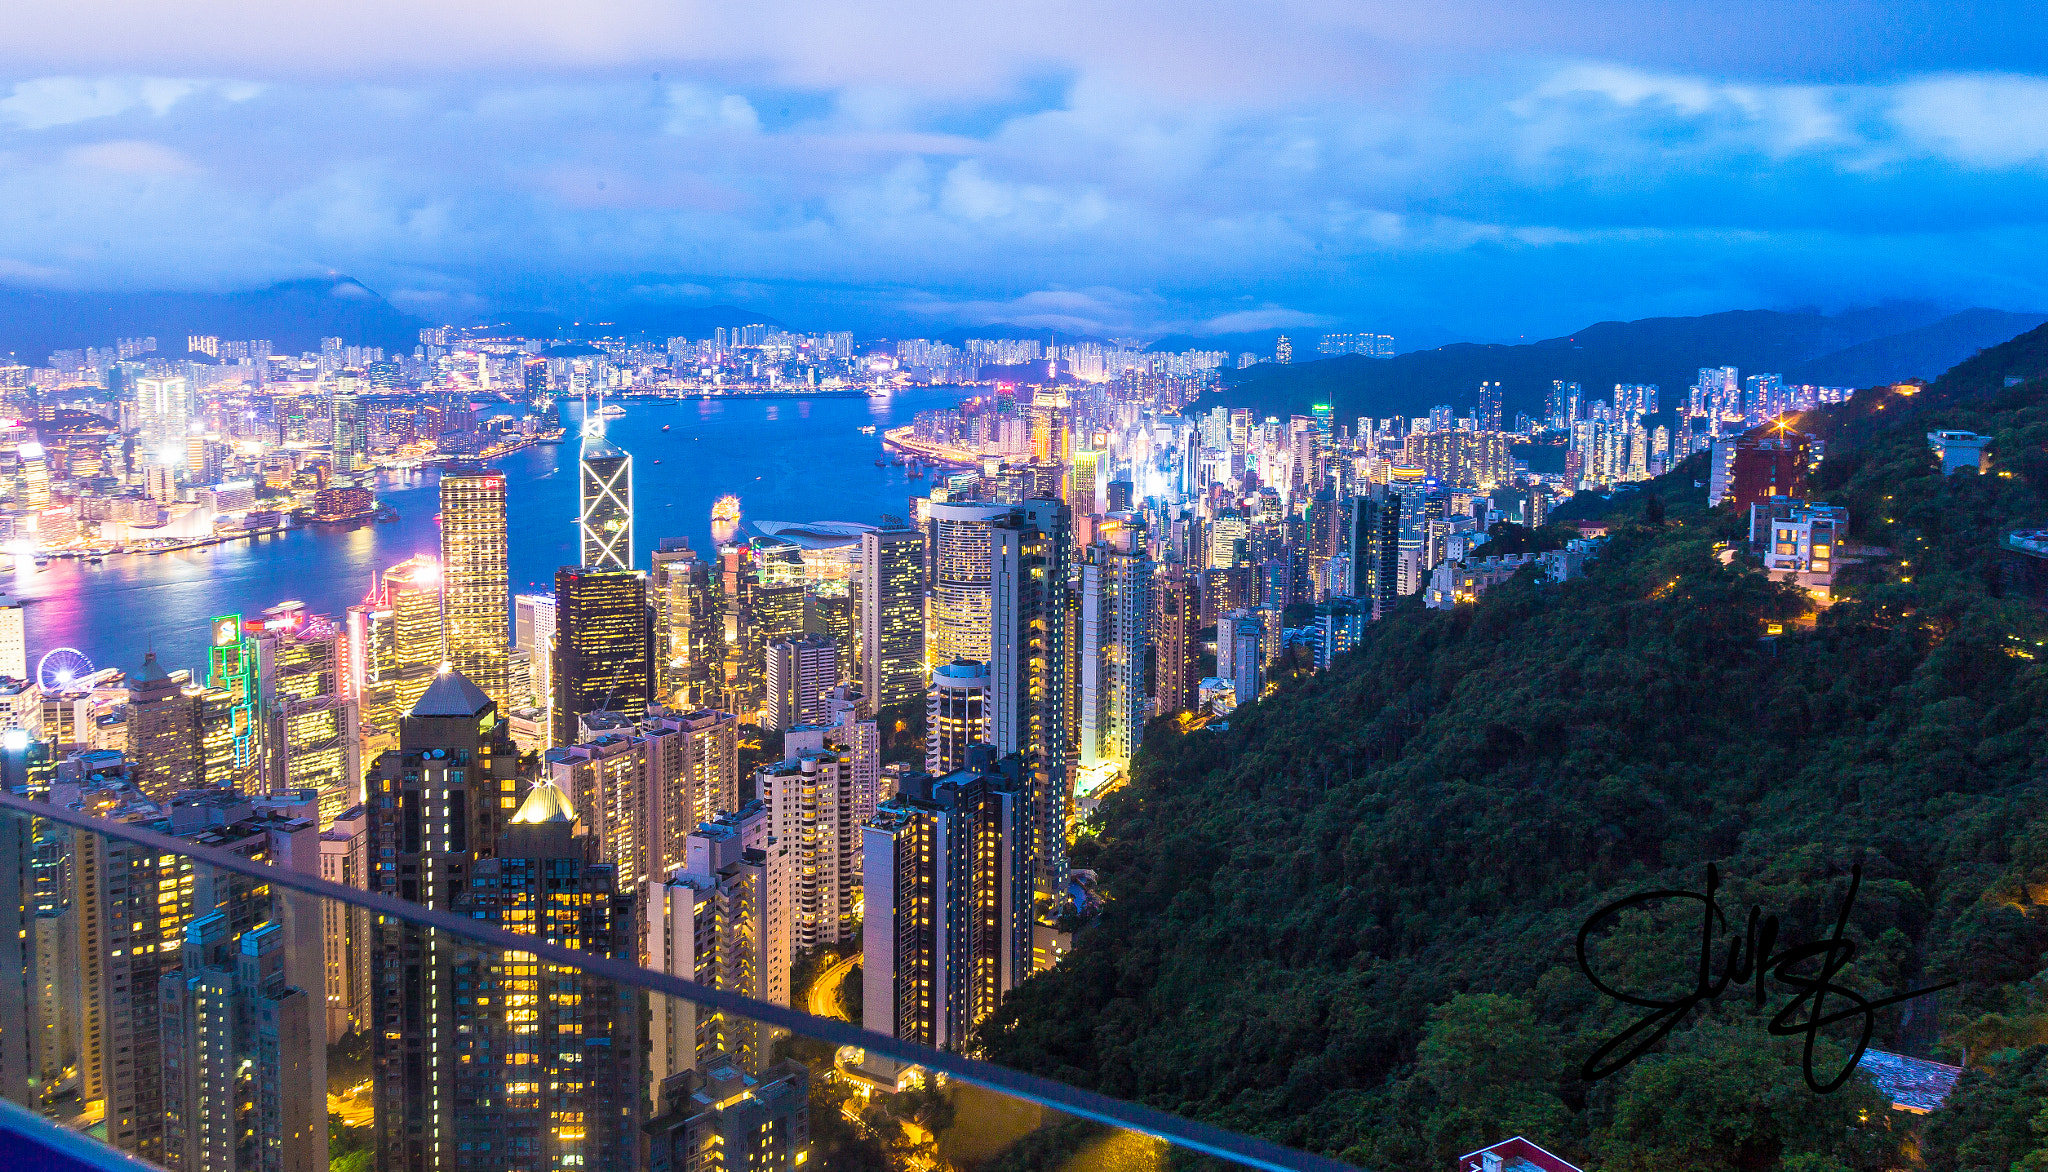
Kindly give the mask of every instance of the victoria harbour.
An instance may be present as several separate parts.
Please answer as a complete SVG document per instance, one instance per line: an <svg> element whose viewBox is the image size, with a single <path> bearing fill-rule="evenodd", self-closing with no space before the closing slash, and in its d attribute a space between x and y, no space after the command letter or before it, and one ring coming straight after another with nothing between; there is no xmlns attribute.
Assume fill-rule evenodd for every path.
<svg viewBox="0 0 2048 1172"><path fill-rule="evenodd" d="M285 600L303 601L314 613L338 613L365 595L373 574L417 554L437 554L437 470L380 472L376 496L399 512L397 522L317 526L174 553L111 556L98 566L79 559L55 559L40 568L23 556L5 589L25 605L27 641L33 658L59 647L75 647L99 667L133 668L145 648L171 667L203 665L210 616L257 612ZM921 489L902 466L876 467L880 441L858 429L872 425L878 433L920 410L954 405L972 388L904 388L882 398L631 400L624 416L607 422L610 438L635 456L636 555L640 560L664 538L685 537L703 555L714 550L709 514L715 500L729 494L740 497L744 520L876 522L880 514L904 515L908 494ZM530 446L493 463L507 475L512 590L550 589L554 567L574 560L578 511L574 434L564 444Z"/></svg>

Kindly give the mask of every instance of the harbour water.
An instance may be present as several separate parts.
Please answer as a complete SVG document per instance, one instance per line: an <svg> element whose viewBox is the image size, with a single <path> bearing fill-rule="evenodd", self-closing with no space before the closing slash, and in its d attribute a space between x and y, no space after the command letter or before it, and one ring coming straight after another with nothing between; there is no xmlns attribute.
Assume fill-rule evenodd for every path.
<svg viewBox="0 0 2048 1172"><path fill-rule="evenodd" d="M152 647L166 666L203 672L208 621L214 615L258 612L285 600L301 600L313 611L337 616L367 592L372 574L419 553L437 554L438 473L384 473L377 494L400 513L398 522L321 526L173 554L112 556L99 565L55 559L40 571L24 558L5 588L25 604L31 668L51 648L79 649L97 666L135 667ZM739 495L745 520L876 522L884 513L905 516L909 496L925 489L901 467L876 468L882 430L908 421L916 411L954 405L966 391L931 387L865 399L626 401L627 415L609 421L609 436L635 458L636 565L645 568L648 554L664 537L686 537L701 554L712 554L710 507L723 494ZM550 589L555 569L576 559L577 426L573 404L565 414L571 433L562 444L523 449L494 463L508 475L511 590Z"/></svg>

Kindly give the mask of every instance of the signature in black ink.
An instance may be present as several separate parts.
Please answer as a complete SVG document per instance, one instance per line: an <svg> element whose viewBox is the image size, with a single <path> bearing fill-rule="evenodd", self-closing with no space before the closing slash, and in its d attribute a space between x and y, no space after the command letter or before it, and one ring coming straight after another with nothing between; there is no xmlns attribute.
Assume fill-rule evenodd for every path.
<svg viewBox="0 0 2048 1172"><path fill-rule="evenodd" d="M1739 938L1730 933L1720 973L1713 972L1717 932L1728 931L1728 922L1716 902L1719 879L1717 868L1709 863L1705 893L1658 889L1625 898L1594 912L1577 934L1577 957L1581 970L1598 991L1620 1002L1649 1009L1650 1013L1598 1048L1582 1066L1582 1077L1591 1082L1616 1073L1655 1046L1701 1002L1717 1002L1732 984L1752 983L1755 1007L1765 1006L1767 976L1794 991L1793 999L1769 1021L1768 1032L1774 1036L1804 1035L1803 1075L1817 1093L1832 1093L1854 1073L1869 1043L1879 1009L1956 985L1957 980L1872 1001L1834 981L1856 955L1857 944L1842 937L1861 882L1861 867L1856 865L1831 938L1774 952L1780 921L1752 906L1745 931ZM1688 993L1668 999L1644 997L1614 989L1594 972L1587 940L1602 922L1626 910L1663 900L1695 900L1703 907L1696 985ZM1844 1068L1826 1083L1819 1080L1813 1067L1815 1046L1823 1027L1860 1017L1861 1032ZM1799 965L1818 959L1819 971L1811 976L1794 971ZM1846 1007L1827 1012L1824 1005L1831 996L1846 1002Z"/></svg>

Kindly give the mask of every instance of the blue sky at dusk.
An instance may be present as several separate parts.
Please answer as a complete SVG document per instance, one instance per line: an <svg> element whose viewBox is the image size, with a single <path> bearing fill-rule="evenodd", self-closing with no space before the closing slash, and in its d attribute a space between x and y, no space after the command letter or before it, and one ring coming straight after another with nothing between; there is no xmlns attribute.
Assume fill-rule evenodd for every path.
<svg viewBox="0 0 2048 1172"><path fill-rule="evenodd" d="M10 12L0 56L0 283L78 288L237 288L332 271L351 273L411 311L450 321L497 308L589 308L632 296L742 304L802 327L909 333L997 321L1116 335L1359 326L1394 331L1406 344L1553 335L1594 320L1758 307L1849 307L1897 297L2037 310L2048 300L2048 20L2023 3L1359 3L1049 0L989 6L902 0L865 4L370 0L194 4L83 0Z"/></svg>

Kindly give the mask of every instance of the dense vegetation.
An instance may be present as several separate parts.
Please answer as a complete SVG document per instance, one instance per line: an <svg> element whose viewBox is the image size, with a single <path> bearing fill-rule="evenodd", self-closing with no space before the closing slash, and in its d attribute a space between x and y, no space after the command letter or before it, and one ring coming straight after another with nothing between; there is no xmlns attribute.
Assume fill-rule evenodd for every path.
<svg viewBox="0 0 2048 1172"><path fill-rule="evenodd" d="M1832 441L1816 496L1852 508L1857 541L1877 548L1827 609L1716 549L1743 532L1737 517L1707 512L1689 477L1614 499L1608 547L1583 580L1546 586L1526 574L1454 613L1407 608L1375 626L1356 654L1235 715L1227 732L1152 727L1132 783L1105 803L1073 859L1098 871L1110 904L1060 967L1021 986L982 1039L995 1060L1381 1169L1444 1168L1457 1154L1521 1132L1595 1169L1637 1169L2048 1168L2048 796L2048 618L2002 592L1995 543L1999 531L2048 519L2048 328L1966 362L1915 396L1870 391L1822 425ZM1596 995L1573 959L1577 928L1596 907L1650 887L1700 888L1708 862L1718 863L1731 919L1759 903L1796 943L1830 934L1857 863L1864 878L1846 933L1861 949L1842 981L1871 997L1956 979L1958 988L1879 1013L1875 1045L1970 1067L1949 1108L1923 1120L1889 1111L1860 1079L1825 1097L1804 1085L1797 1038L1771 1039L1763 1024L1789 997L1780 987L1762 1014L1736 996L1696 1011L1648 1057L1590 1084L1579 1066L1599 1044L1642 1015ZM1699 948L1698 910L1633 915L1595 939L1594 959L1611 980L1641 991L1688 986ZM1936 425L1993 433L1994 472L1938 477L1923 435ZM1824 1077L1843 1063L1839 1029L1814 1061Z"/></svg>

